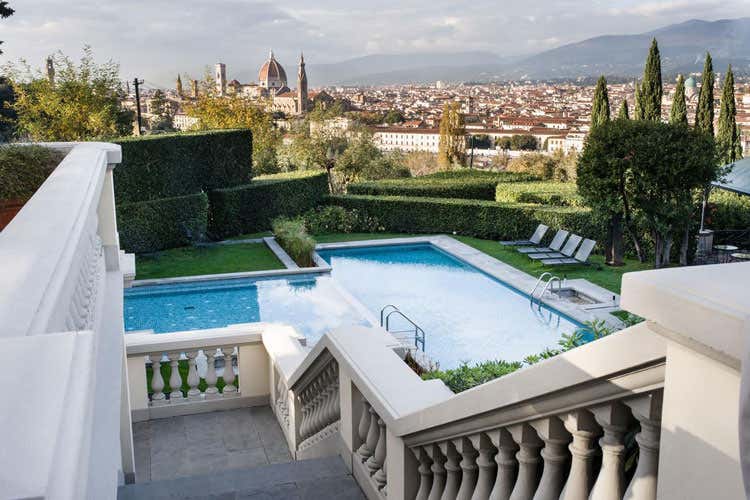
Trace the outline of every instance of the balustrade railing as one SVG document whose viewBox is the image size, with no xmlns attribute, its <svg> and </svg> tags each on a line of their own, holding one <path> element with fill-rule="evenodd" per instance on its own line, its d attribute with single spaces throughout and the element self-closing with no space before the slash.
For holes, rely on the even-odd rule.
<svg viewBox="0 0 750 500">
<path fill-rule="evenodd" d="M 357 435 L 360 443 L 354 456 L 356 466 L 360 467 L 364 474 L 372 483 L 376 491 L 380 492 L 383 496 L 387 496 L 387 435 L 385 422 L 368 402 L 362 398 L 361 403 L 361 414 L 357 428 Z"/>
<path fill-rule="evenodd" d="M 297 450 L 303 450 L 337 433 L 339 429 L 340 410 L 338 362 L 330 356 L 317 367 L 315 376 L 302 385 L 296 390 L 301 414 L 299 429 L 300 442 Z"/>
</svg>

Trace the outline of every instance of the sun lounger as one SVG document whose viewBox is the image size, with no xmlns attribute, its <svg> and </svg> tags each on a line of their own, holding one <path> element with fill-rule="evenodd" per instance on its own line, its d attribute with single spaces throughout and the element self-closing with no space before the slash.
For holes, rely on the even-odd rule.
<svg viewBox="0 0 750 500">
<path fill-rule="evenodd" d="M 503 241 L 500 242 L 501 245 L 508 246 L 539 245 L 541 241 L 549 227 L 543 224 L 539 224 L 529 240 Z"/>
<path fill-rule="evenodd" d="M 559 252 L 568 236 L 570 232 L 560 229 L 556 234 L 550 243 L 548 247 L 535 246 L 531 247 L 523 247 L 517 248 L 517 251 L 521 253 L 528 254 L 536 253 Z"/>
<path fill-rule="evenodd" d="M 541 262 L 546 265 L 588 265 L 588 259 L 592 251 L 596 244 L 595 240 L 585 239 L 573 258 L 558 258 L 542 259 Z"/>
<path fill-rule="evenodd" d="M 574 234 L 572 234 L 567 241 L 563 248 L 560 252 L 551 252 L 528 254 L 529 258 L 533 260 L 556 259 L 571 258 L 582 240 L 582 237 Z"/>
</svg>

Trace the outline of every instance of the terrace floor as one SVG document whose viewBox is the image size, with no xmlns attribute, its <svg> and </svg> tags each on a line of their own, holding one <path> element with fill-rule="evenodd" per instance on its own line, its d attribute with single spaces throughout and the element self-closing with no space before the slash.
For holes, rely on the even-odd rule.
<svg viewBox="0 0 750 500">
<path fill-rule="evenodd" d="M 153 420 L 133 424 L 136 470 L 136 483 L 215 473 L 235 469 L 240 469 L 292 461 L 285 439 L 274 415 L 269 406 L 263 406 Z"/>
</svg>

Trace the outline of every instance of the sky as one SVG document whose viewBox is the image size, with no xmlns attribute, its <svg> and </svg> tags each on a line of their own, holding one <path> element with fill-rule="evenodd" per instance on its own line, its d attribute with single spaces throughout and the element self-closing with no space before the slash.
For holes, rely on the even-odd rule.
<svg viewBox="0 0 750 500">
<path fill-rule="evenodd" d="M 0 65 L 23 58 L 33 66 L 42 66 L 46 56 L 59 51 L 78 59 L 83 45 L 91 45 L 97 61 L 114 60 L 120 63 L 122 79 L 144 78 L 149 85 L 171 87 L 178 73 L 201 78 L 206 68 L 219 61 L 226 63 L 228 76 L 244 82 L 256 80 L 257 71 L 271 48 L 290 74 L 302 49 L 308 64 L 336 62 L 369 54 L 474 51 L 487 51 L 504 56 L 526 55 L 598 35 L 639 33 L 691 19 L 712 20 L 750 16 L 749 0 L 492 0 L 457 1 L 453 0 L 279 0 L 273 3 L 244 0 L 8 0 L 16 15 L 0 21 L 0 40 L 4 40 Z"/>
</svg>

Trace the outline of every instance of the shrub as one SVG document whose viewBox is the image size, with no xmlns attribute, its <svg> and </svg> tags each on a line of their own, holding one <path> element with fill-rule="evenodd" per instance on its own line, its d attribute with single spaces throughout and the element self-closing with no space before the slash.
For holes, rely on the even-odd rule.
<svg viewBox="0 0 750 500">
<path fill-rule="evenodd" d="M 540 181 L 539 182 L 517 183 L 498 183 L 496 190 L 495 201 L 506 203 L 525 203 L 545 205 L 564 206 L 574 206 L 579 207 L 584 206 L 583 199 L 578 195 L 576 183 L 569 183 L 546 181 L 548 182 Z"/>
<path fill-rule="evenodd" d="M 208 214 L 208 197 L 204 192 L 190 195 L 142 202 L 123 204 L 116 208 L 121 247 L 128 252 L 141 253 L 150 252 L 188 245 L 204 239 L 206 234 Z"/>
<path fill-rule="evenodd" d="M 315 242 L 309 235 L 306 230 L 304 222 L 301 218 L 292 219 L 282 218 L 277 218 L 272 223 L 272 230 L 277 241 L 281 246 L 298 265 L 302 267 L 310 267 L 314 265 L 312 257 L 312 253 L 315 248 Z"/>
<path fill-rule="evenodd" d="M 270 229 L 272 220 L 281 216 L 292 217 L 300 215 L 318 205 L 328 193 L 327 173 L 316 170 L 262 176 L 258 177 L 248 184 L 231 188 L 214 190 L 209 193 L 211 208 L 209 231 L 212 237 L 220 238 Z"/>
<path fill-rule="evenodd" d="M 488 239 L 514 239 L 527 238 L 540 222 L 554 228 L 562 228 L 603 242 L 603 228 L 594 221 L 589 209 L 578 207 L 556 207 L 536 205 L 499 203 L 480 200 L 467 200 L 436 198 L 418 198 L 346 195 L 330 197 L 329 203 L 360 211 L 363 215 L 376 218 L 386 231 L 409 233 L 454 233 Z"/>
<path fill-rule="evenodd" d="M 307 212 L 303 216 L 307 230 L 313 234 L 341 233 L 364 232 L 374 232 L 382 230 L 376 218 L 363 216 L 358 210 L 354 209 L 350 210 L 334 205 L 332 206 L 323 206 Z"/>
<path fill-rule="evenodd" d="M 422 375 L 423 380 L 437 379 L 441 380 L 455 393 L 462 392 L 471 388 L 485 383 L 518 370 L 523 366 L 521 362 L 509 362 L 502 360 L 497 360 L 478 363 L 472 366 L 465 362 L 455 369 L 430 371 Z"/>
<path fill-rule="evenodd" d="M 225 188 L 248 183 L 252 177 L 252 133 L 248 130 L 219 130 L 195 133 L 167 134 L 120 139 L 116 141 L 122 147 L 123 161 L 114 171 L 115 196 L 118 203 L 127 203 L 186 195 L 218 188 Z"/>
<path fill-rule="evenodd" d="M 28 200 L 52 172 L 64 157 L 64 153 L 43 146 L 23 145 L 5 145 L 0 148 L 0 200 Z"/>
</svg>

